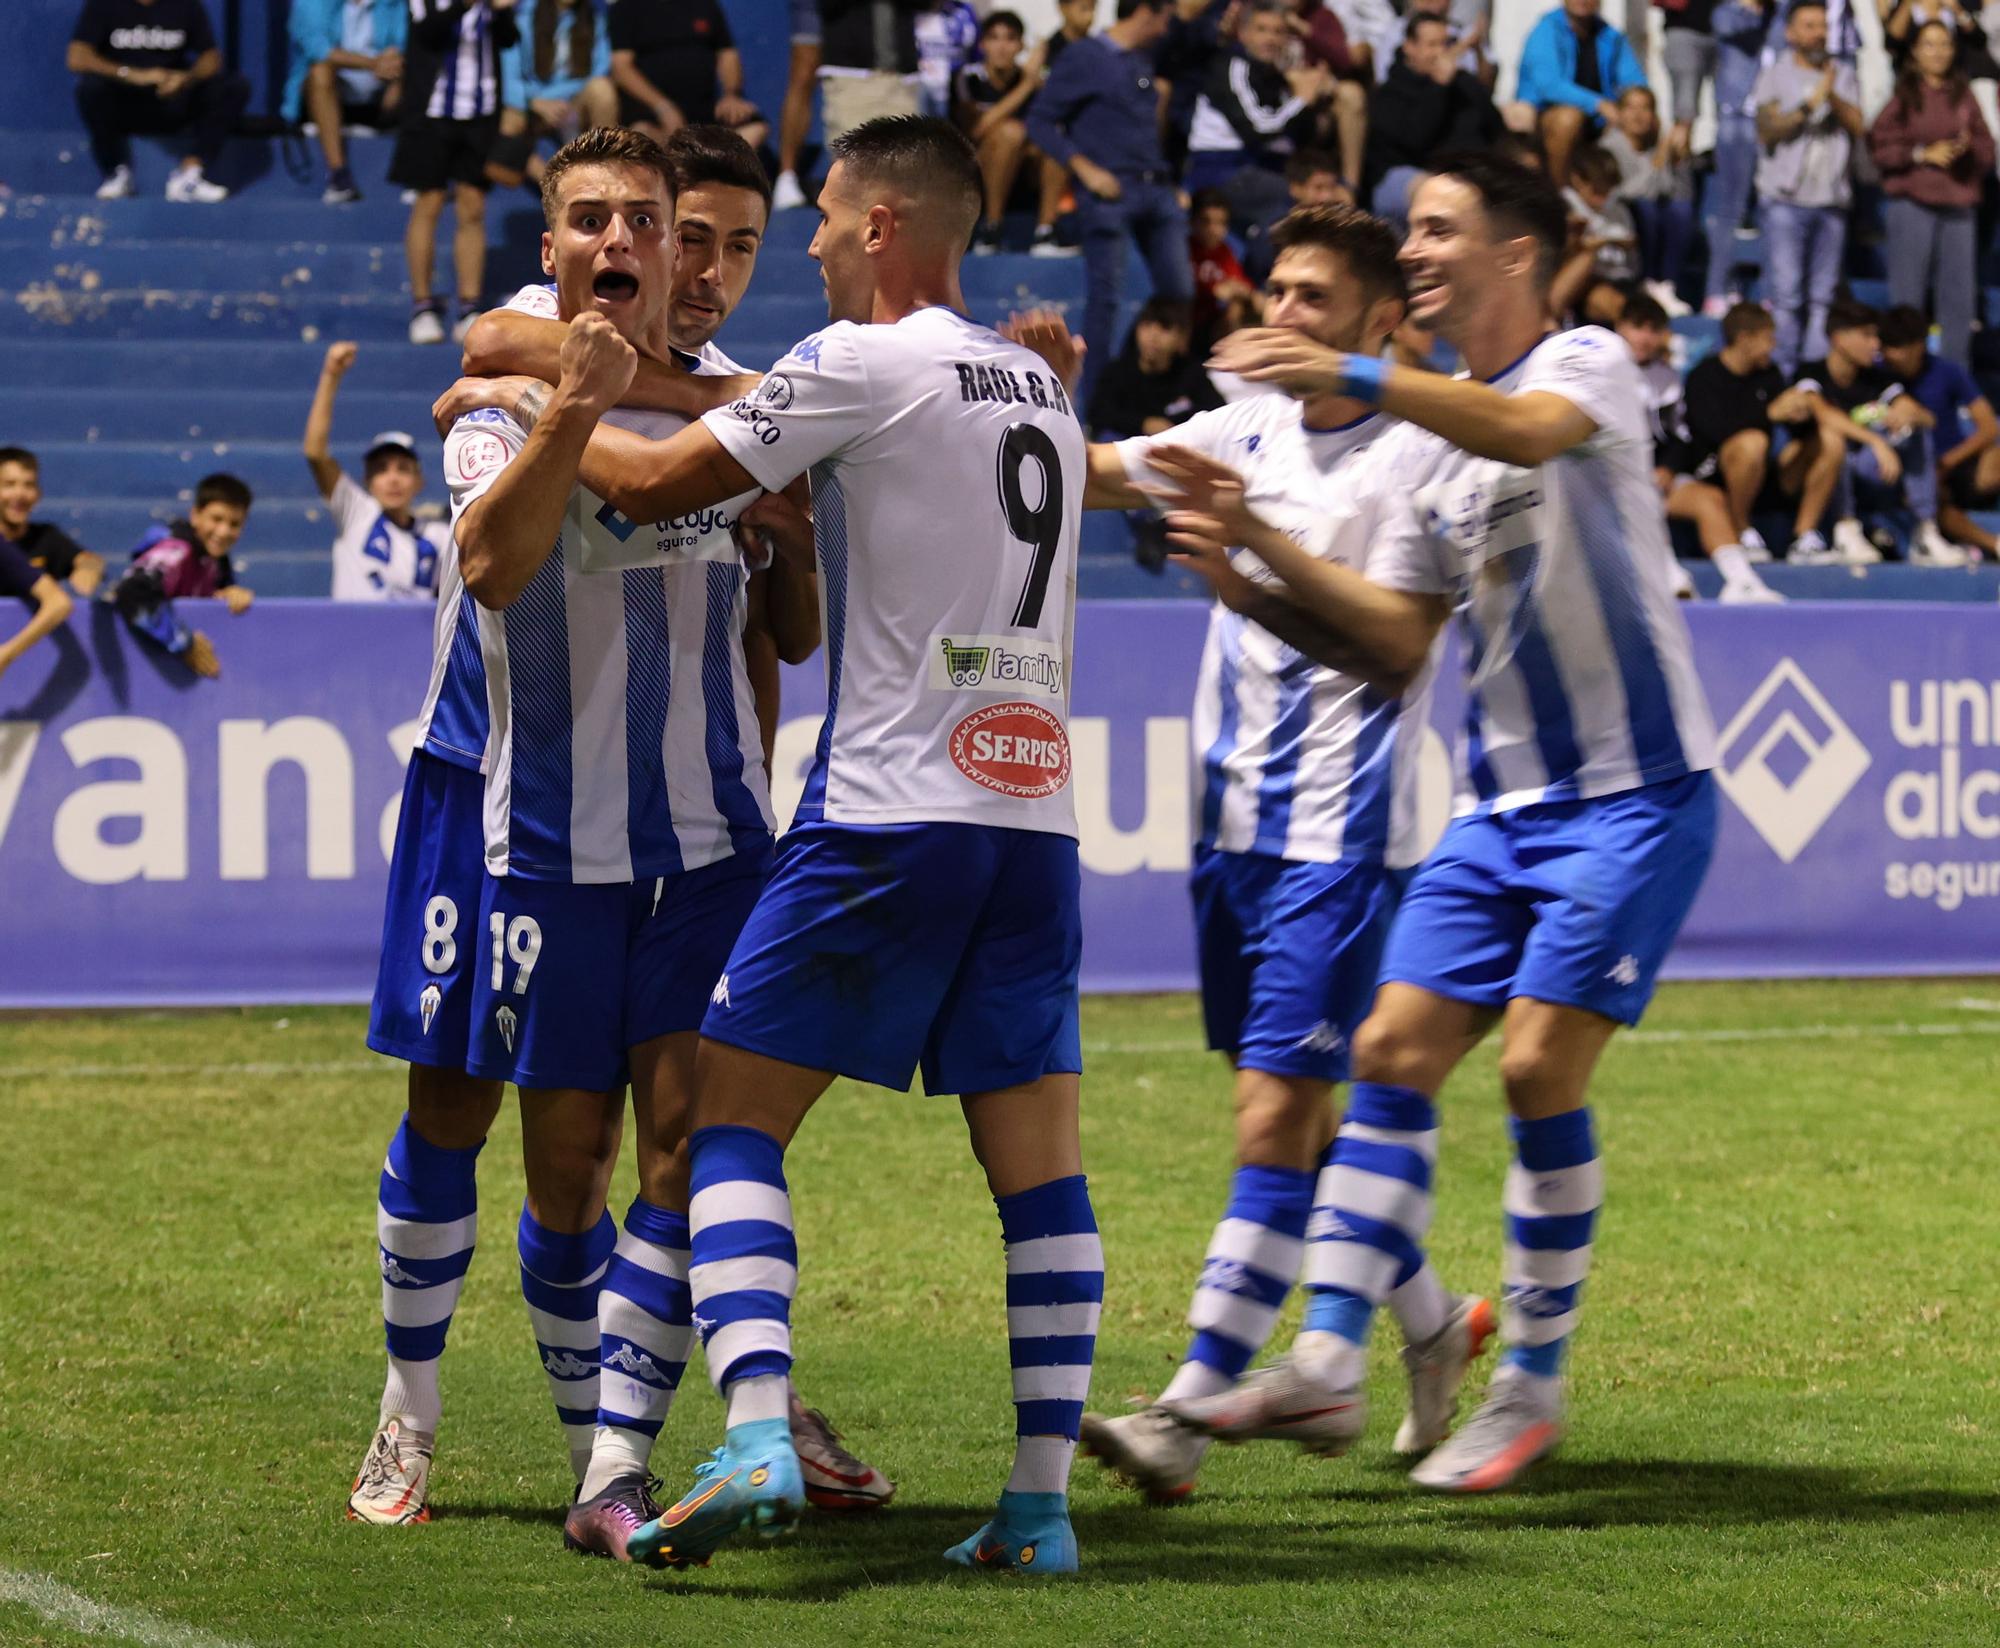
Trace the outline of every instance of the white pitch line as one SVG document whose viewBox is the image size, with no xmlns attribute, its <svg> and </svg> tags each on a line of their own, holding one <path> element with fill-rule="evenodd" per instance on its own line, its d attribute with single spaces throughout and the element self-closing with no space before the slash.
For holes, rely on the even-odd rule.
<svg viewBox="0 0 2000 1648">
<path fill-rule="evenodd" d="M 1959 998 L 1951 1004 L 1962 1010 L 1990 1013 L 2000 1013 L 2000 1000 L 1977 998 Z"/>
<path fill-rule="evenodd" d="M 243 1648 L 243 1645 L 142 1610 L 99 1603 L 45 1575 L 0 1569 L 0 1602 L 19 1604 L 47 1623 L 84 1636 L 114 1638 L 152 1648 Z"/>
<path fill-rule="evenodd" d="M 155 1077 L 187 1077 L 314 1075 L 389 1069 L 395 1062 L 384 1058 L 296 1062 L 236 1061 L 192 1063 L 151 1063 L 0 1066 L 0 1080 L 17 1079 Z"/>
</svg>

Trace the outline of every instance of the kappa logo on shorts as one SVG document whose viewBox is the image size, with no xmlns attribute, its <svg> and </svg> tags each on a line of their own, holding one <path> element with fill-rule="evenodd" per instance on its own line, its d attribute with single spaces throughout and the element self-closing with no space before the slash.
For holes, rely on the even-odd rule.
<svg viewBox="0 0 2000 1648">
<path fill-rule="evenodd" d="M 729 978 L 726 972 L 718 981 L 711 993 L 711 1005 L 728 1008 L 732 1006 L 730 997 Z"/>
<path fill-rule="evenodd" d="M 1346 1048 L 1344 1035 L 1327 1021 L 1321 1020 L 1303 1037 L 1295 1045 L 1298 1049 L 1325 1054 L 1338 1054 Z"/>
<path fill-rule="evenodd" d="M 514 1050 L 518 1019 L 511 1007 L 502 1005 L 495 1012 L 495 1023 L 507 1050 L 511 1055 Z"/>
<path fill-rule="evenodd" d="M 996 793 L 1020 799 L 1037 799 L 1060 793 L 1071 777 L 1071 752 L 1066 730 L 1058 717 L 1037 705 L 1016 701 L 987 706 L 962 719 L 948 737 L 948 754 L 964 777 Z"/>
<path fill-rule="evenodd" d="M 433 981 L 427 984 L 420 995 L 419 1004 L 422 1033 L 428 1035 L 442 1002 L 442 993 L 440 987 Z"/>
<path fill-rule="evenodd" d="M 1629 953 L 1620 957 L 1608 972 L 1606 976 L 1609 981 L 1628 988 L 1636 984 L 1640 977 L 1640 967 L 1637 957 Z"/>
</svg>

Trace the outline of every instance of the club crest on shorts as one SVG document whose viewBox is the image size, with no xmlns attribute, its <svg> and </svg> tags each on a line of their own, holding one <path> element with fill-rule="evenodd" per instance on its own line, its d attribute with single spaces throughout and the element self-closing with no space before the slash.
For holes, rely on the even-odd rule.
<svg viewBox="0 0 2000 1648">
<path fill-rule="evenodd" d="M 495 1023 L 507 1050 L 511 1055 L 514 1051 L 517 1026 L 517 1018 L 511 1007 L 503 1005 L 495 1012 Z"/>
<path fill-rule="evenodd" d="M 428 1035 L 442 1002 L 441 988 L 434 982 L 426 984 L 419 998 L 419 1005 L 422 1033 Z"/>
</svg>

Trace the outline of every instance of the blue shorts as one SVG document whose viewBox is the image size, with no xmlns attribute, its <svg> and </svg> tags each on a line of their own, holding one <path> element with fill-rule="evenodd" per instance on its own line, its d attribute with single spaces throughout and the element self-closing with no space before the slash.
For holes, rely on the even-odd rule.
<svg viewBox="0 0 2000 1648">
<path fill-rule="evenodd" d="M 1455 820 L 1408 887 L 1389 940 L 1381 979 L 1415 985 L 1443 996 L 1497 1009 L 1516 996 L 1579 1008 L 1630 1025 L 1640 1018 L 1662 965 L 1703 880 L 1714 847 L 1717 805 L 1712 777 L 1706 772 L 1589 800 L 1538 804 Z"/>
<path fill-rule="evenodd" d="M 1190 884 L 1194 905 L 1202 1005 L 1209 1047 L 1230 1054 L 1239 1068 L 1337 1082 L 1347 1079 L 1350 1038 L 1372 1003 L 1381 956 L 1397 902 L 1391 873 L 1375 862 L 1296 862 L 1265 854 L 1226 852 L 1198 846 Z"/>
<path fill-rule="evenodd" d="M 699 1030 L 710 996 L 770 870 L 769 848 L 655 880 L 629 883 L 581 884 L 514 877 L 486 877 L 477 930 L 484 938 L 471 991 L 470 1070 L 476 1075 L 513 1082 L 522 1088 L 609 1092 L 629 1080 L 628 1050 L 659 1036 Z"/>
<path fill-rule="evenodd" d="M 1081 1071 L 1077 986 L 1081 951 L 1078 843 L 1067 836 L 973 824 L 941 823 L 865 826 L 818 822 L 798 825 L 783 838 L 769 883 L 738 942 L 702 1027 L 705 1037 L 785 1062 L 904 1091 L 921 1064 L 926 1093 L 980 1094 L 1031 1082 L 1051 1073 Z"/>
<path fill-rule="evenodd" d="M 382 942 L 367 1042 L 373 1050 L 409 1062 L 451 1071 L 466 1070 L 472 974 L 482 960 L 480 902 L 484 882 L 483 781 L 480 773 L 419 749 L 408 762 L 390 868 Z"/>
</svg>

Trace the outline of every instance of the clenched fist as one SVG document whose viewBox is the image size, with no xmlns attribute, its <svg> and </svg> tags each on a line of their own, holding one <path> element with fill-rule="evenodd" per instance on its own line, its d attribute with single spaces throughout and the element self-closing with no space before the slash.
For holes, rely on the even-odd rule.
<svg viewBox="0 0 2000 1648">
<path fill-rule="evenodd" d="M 564 395 L 601 413 L 617 405 L 633 382 L 639 355 L 606 317 L 593 312 L 579 315 L 571 321 L 560 352 L 561 381 L 558 388 Z"/>
<path fill-rule="evenodd" d="M 354 364 L 357 354 L 357 345 L 350 341 L 337 341 L 329 347 L 323 365 L 323 372 L 336 378 L 343 377 Z"/>
</svg>

